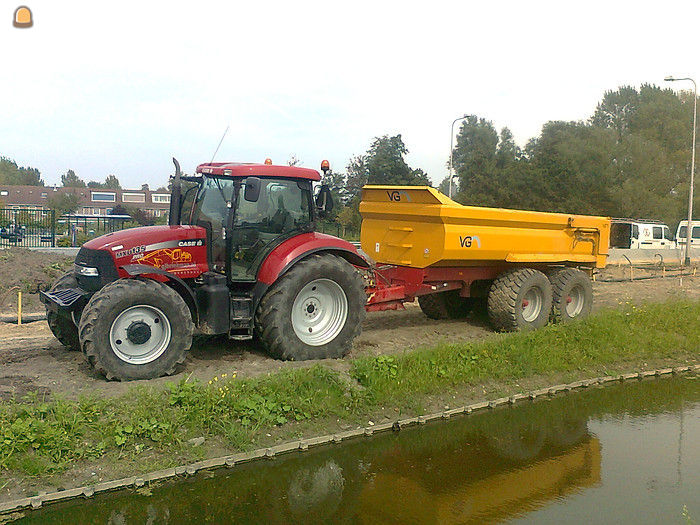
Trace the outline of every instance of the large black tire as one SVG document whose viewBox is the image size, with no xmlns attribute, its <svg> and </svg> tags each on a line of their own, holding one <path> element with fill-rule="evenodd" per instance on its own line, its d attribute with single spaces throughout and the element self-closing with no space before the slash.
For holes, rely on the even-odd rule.
<svg viewBox="0 0 700 525">
<path fill-rule="evenodd" d="M 97 372 L 102 374 L 109 380 L 130 380 L 149 379 L 172 374 L 178 365 L 184 362 L 187 350 L 191 347 L 193 326 L 190 310 L 180 295 L 167 285 L 153 280 L 121 279 L 107 285 L 94 294 L 82 313 L 79 327 L 80 341 L 86 357 Z M 129 312 L 134 312 L 132 319 L 126 330 L 122 329 L 129 321 Z M 119 334 L 127 334 L 122 342 Z M 142 349 L 144 353 L 139 357 L 138 352 Z"/>
<path fill-rule="evenodd" d="M 77 351 L 81 349 L 78 333 L 78 328 L 75 324 L 72 319 L 57 314 L 51 311 L 47 308 L 46 312 L 48 325 L 51 331 L 58 340 L 68 349 Z M 68 272 L 56 280 L 50 290 L 51 291 L 62 289 L 77 288 L 78 285 L 73 272 Z"/>
<path fill-rule="evenodd" d="M 536 329 L 546 325 L 550 316 L 552 300 L 552 290 L 550 282 L 546 276 L 540 271 L 528 268 L 507 271 L 494 280 L 488 295 L 488 313 L 490 321 L 495 329 L 505 331 L 516 331 Z"/>
<path fill-rule="evenodd" d="M 549 278 L 552 285 L 553 300 L 552 305 L 552 320 L 557 321 L 567 322 L 575 319 L 587 317 L 591 312 L 593 300 L 593 293 L 591 280 L 585 272 L 575 268 L 564 268 L 549 274 Z"/>
<path fill-rule="evenodd" d="M 364 291 L 364 283 L 359 273 L 345 260 L 330 254 L 310 255 L 296 264 L 271 287 L 262 299 L 256 311 L 255 321 L 256 331 L 263 346 L 273 358 L 298 361 L 314 359 L 340 358 L 347 354 L 355 337 L 360 333 L 365 314 L 366 295 Z M 320 322 L 328 316 L 335 318 L 334 322 L 324 324 Z M 345 314 L 341 313 L 343 301 L 345 305 Z M 303 319 L 295 325 L 293 318 Z M 318 340 L 314 341 L 310 338 L 318 336 Z M 305 330 L 310 331 L 308 337 Z"/>
<path fill-rule="evenodd" d="M 426 316 L 431 319 L 458 319 L 465 318 L 473 308 L 475 299 L 471 298 L 460 297 L 458 289 L 449 291 L 424 295 L 418 297 L 418 302 L 421 309 Z"/>
</svg>

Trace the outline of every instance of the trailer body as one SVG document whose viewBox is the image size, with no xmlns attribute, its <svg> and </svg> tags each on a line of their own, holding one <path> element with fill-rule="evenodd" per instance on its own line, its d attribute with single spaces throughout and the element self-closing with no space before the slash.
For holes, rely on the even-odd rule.
<svg viewBox="0 0 700 525">
<path fill-rule="evenodd" d="M 462 206 L 431 187 L 367 185 L 363 188 L 360 210 L 362 216 L 361 247 L 375 262 L 415 268 L 448 267 L 500 266 L 511 264 L 540 265 L 564 264 L 592 268 L 604 268 L 608 253 L 610 218 L 601 217 L 470 206 Z"/>
</svg>

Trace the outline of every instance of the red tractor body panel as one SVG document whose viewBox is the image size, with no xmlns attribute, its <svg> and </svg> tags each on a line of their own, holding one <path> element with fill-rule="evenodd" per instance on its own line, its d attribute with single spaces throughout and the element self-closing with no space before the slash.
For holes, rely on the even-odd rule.
<svg viewBox="0 0 700 525">
<path fill-rule="evenodd" d="M 84 246 L 89 249 L 109 251 L 113 258 L 120 277 L 124 278 L 129 276 L 121 267 L 132 264 L 143 264 L 164 270 L 181 278 L 195 278 L 209 269 L 207 258 L 206 239 L 205 229 L 197 226 L 182 225 L 180 226 L 153 226 L 129 229 L 107 234 L 86 242 Z"/>
<path fill-rule="evenodd" d="M 304 256 L 312 253 L 324 251 L 338 252 L 342 255 L 347 255 L 347 259 L 354 264 L 367 267 L 368 263 L 360 255 L 354 245 L 347 241 L 333 236 L 316 232 L 310 232 L 295 236 L 283 242 L 270 253 L 262 264 L 258 273 L 257 280 L 271 286 L 283 272 L 293 263 Z"/>
<path fill-rule="evenodd" d="M 284 166 L 260 164 L 224 163 L 206 163 L 200 165 L 196 168 L 196 172 L 211 175 L 237 177 L 246 177 L 250 176 L 263 177 L 297 178 L 307 180 L 318 181 L 322 180 L 317 170 L 307 168 Z"/>
</svg>

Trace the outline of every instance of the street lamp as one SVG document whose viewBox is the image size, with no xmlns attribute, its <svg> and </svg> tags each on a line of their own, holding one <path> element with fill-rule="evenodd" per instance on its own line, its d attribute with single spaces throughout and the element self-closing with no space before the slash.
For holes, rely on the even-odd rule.
<svg viewBox="0 0 700 525">
<path fill-rule="evenodd" d="M 470 116 L 466 114 L 454 120 L 451 127 L 450 157 L 450 162 L 448 174 L 448 179 L 449 183 L 448 188 L 448 195 L 451 199 L 452 195 L 452 180 L 454 175 L 453 160 L 453 149 L 454 131 L 454 127 L 455 123 L 459 121 L 464 120 Z"/>
<path fill-rule="evenodd" d="M 697 109 L 697 84 L 693 79 L 688 77 L 682 78 L 676 78 L 669 76 L 663 80 L 670 82 L 675 81 L 682 81 L 687 80 L 692 82 L 694 86 L 694 108 L 693 121 L 692 142 L 691 165 L 688 212 L 688 217 L 686 235 L 686 243 L 684 264 L 690 266 L 692 230 L 693 201 L 694 183 L 695 159 L 696 133 Z"/>
</svg>

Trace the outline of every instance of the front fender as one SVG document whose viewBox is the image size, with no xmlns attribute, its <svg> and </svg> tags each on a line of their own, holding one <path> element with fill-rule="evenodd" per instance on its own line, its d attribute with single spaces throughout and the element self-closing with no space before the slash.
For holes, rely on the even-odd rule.
<svg viewBox="0 0 700 525">
<path fill-rule="evenodd" d="M 327 252 L 343 258 L 351 264 L 365 268 L 369 267 L 369 263 L 360 255 L 354 245 L 349 242 L 330 235 L 314 232 L 297 235 L 285 241 L 275 248 L 267 257 L 258 271 L 257 280 L 266 285 L 271 285 L 298 261 L 314 253 Z"/>
<path fill-rule="evenodd" d="M 148 265 L 134 264 L 120 266 L 130 277 L 136 277 L 142 275 L 156 275 L 164 277 L 171 282 L 171 287 L 175 289 L 181 296 L 186 303 L 191 312 L 195 325 L 198 321 L 199 313 L 196 298 L 192 289 L 179 277 L 165 270 Z"/>
</svg>

